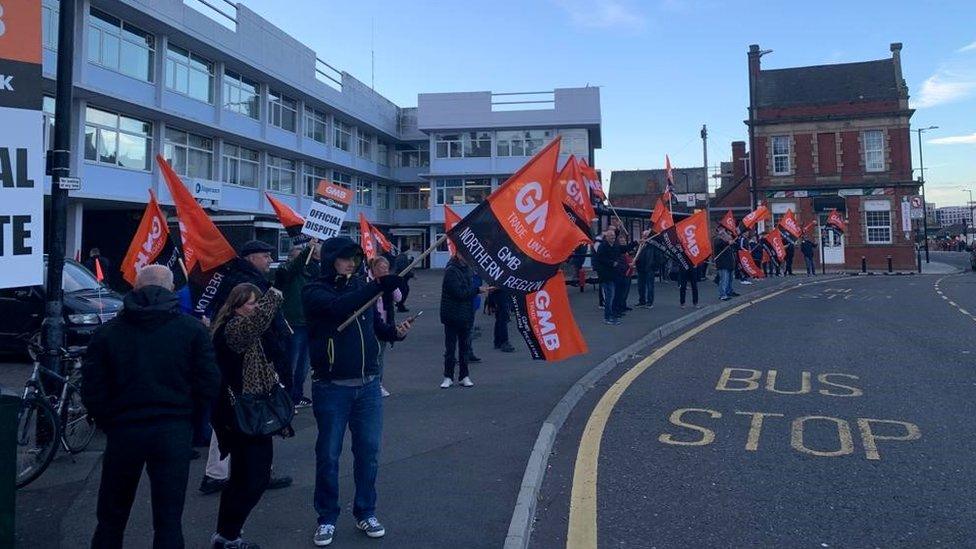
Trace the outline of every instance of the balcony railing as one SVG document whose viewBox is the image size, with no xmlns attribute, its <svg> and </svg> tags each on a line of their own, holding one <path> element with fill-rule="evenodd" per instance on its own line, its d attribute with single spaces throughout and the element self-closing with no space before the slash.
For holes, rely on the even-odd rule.
<svg viewBox="0 0 976 549">
<path fill-rule="evenodd" d="M 555 100 L 554 91 L 540 91 L 536 92 L 491 93 L 491 104 L 493 112 L 506 111 L 531 110 L 555 110 Z"/>
</svg>

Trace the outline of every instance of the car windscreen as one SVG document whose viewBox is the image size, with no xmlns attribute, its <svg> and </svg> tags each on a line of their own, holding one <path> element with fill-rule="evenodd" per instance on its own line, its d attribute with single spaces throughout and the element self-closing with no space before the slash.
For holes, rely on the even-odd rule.
<svg viewBox="0 0 976 549">
<path fill-rule="evenodd" d="M 63 276 L 63 290 L 67 293 L 85 290 L 96 290 L 101 286 L 96 278 L 86 269 L 74 263 L 69 262 L 65 262 Z"/>
</svg>

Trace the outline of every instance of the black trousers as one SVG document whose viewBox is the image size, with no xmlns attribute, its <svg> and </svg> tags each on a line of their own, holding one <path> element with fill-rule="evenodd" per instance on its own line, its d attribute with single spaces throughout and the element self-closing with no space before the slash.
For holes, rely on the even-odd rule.
<svg viewBox="0 0 976 549">
<path fill-rule="evenodd" d="M 445 341 L 444 368 L 444 377 L 454 379 L 455 364 L 459 363 L 460 367 L 458 379 L 462 379 L 469 375 L 468 364 L 468 358 L 470 350 L 471 332 L 471 325 L 467 323 L 444 323 Z"/>
<path fill-rule="evenodd" d="M 405 304 L 410 292 L 409 279 L 403 279 L 400 289 L 401 293 L 401 299 L 397 306 L 398 309 L 402 309 L 405 308 Z"/>
<path fill-rule="evenodd" d="M 510 305 L 507 299 L 499 299 L 495 312 L 494 323 L 494 335 L 493 339 L 494 347 L 497 348 L 509 342 L 508 324 L 510 320 Z"/>
<path fill-rule="evenodd" d="M 794 274 L 792 269 L 795 250 L 794 246 L 787 246 L 786 251 L 786 255 L 784 267 L 784 274 L 792 276 Z"/>
<path fill-rule="evenodd" d="M 696 269 L 680 270 L 680 304 L 684 306 L 686 299 L 686 289 L 688 284 L 690 283 L 692 291 L 692 304 L 697 305 L 699 301 L 698 280 L 698 274 Z"/>
<path fill-rule="evenodd" d="M 184 548 L 182 520 L 189 468 L 193 428 L 189 419 L 147 422 L 106 429 L 107 443 L 104 452 L 96 515 L 98 521 L 91 545 L 93 549 L 122 548 L 124 533 L 139 482 L 145 469 L 150 480 L 153 523 L 153 548 Z"/>
<path fill-rule="evenodd" d="M 262 496 L 270 480 L 273 455 L 273 444 L 271 436 L 259 437 L 248 437 L 229 433 L 221 439 L 222 446 L 227 448 L 231 457 L 228 483 L 221 494 L 217 523 L 217 533 L 228 540 L 235 540 L 240 537 L 243 526 L 247 518 Z"/>
</svg>

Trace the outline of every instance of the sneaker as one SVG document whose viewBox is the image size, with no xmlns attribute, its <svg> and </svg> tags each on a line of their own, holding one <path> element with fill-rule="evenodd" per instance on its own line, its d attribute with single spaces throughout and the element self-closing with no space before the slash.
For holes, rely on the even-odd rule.
<svg viewBox="0 0 976 549">
<path fill-rule="evenodd" d="M 741 283 L 743 285 L 752 285 L 753 283 L 751 281 L 747 280 L 742 280 Z"/>
<path fill-rule="evenodd" d="M 265 487 L 269 490 L 278 489 L 289 487 L 293 484 L 293 479 L 288 476 L 284 476 L 280 477 L 275 477 L 271 478 L 267 487 Z"/>
<path fill-rule="evenodd" d="M 720 299 L 722 301 L 727 301 L 731 298 L 727 296 L 721 296 Z"/>
<path fill-rule="evenodd" d="M 474 382 L 467 376 L 465 377 L 459 381 L 459 383 L 462 387 L 466 387 L 469 388 L 474 386 Z"/>
<path fill-rule="evenodd" d="M 440 385 L 440 388 L 445 389 L 449 388 L 453 385 L 453 381 L 451 378 L 445 377 L 444 376 L 443 380 Z"/>
<path fill-rule="evenodd" d="M 742 295 L 734 291 L 729 294 L 730 297 L 738 297 Z"/>
<path fill-rule="evenodd" d="M 605 319 L 603 322 L 608 325 L 616 325 L 618 322 L 612 319 L 608 320 Z"/>
<path fill-rule="evenodd" d="M 199 489 L 200 492 L 205 495 L 215 494 L 221 491 L 225 488 L 228 481 L 227 479 L 216 479 L 205 475 L 202 480 Z"/>
<path fill-rule="evenodd" d="M 387 397 L 391 395 L 391 394 L 389 391 L 385 389 L 385 387 L 381 385 L 380 388 L 382 397 Z"/>
<path fill-rule="evenodd" d="M 312 406 L 312 400 L 306 397 L 301 397 L 298 401 L 296 405 L 296 408 L 300 409 L 301 408 L 308 408 Z"/>
<path fill-rule="evenodd" d="M 515 352 L 515 348 L 508 342 L 505 343 L 498 347 L 498 350 L 502 352 L 509 353 Z"/>
<path fill-rule="evenodd" d="M 228 540 L 218 534 L 214 534 L 212 537 L 212 549 L 260 549 L 259 545 L 247 542 L 240 538 L 233 540 Z"/>
<path fill-rule="evenodd" d="M 323 547 L 331 544 L 332 543 L 335 530 L 335 526 L 332 524 L 319 524 L 313 536 L 313 542 L 315 546 Z"/>
<path fill-rule="evenodd" d="M 369 517 L 366 519 L 357 521 L 357 527 L 365 533 L 369 538 L 379 538 L 385 536 L 385 529 L 381 523 L 374 517 Z"/>
</svg>

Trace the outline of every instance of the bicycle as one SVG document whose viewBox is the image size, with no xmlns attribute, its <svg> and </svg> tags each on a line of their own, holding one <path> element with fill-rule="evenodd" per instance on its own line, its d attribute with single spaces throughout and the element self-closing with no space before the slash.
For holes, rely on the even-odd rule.
<svg viewBox="0 0 976 549">
<path fill-rule="evenodd" d="M 25 385 L 24 395 L 18 414 L 17 441 L 17 467 L 16 488 L 22 488 L 38 478 L 48 467 L 57 453 L 57 439 L 68 453 L 76 454 L 86 449 L 95 434 L 95 426 L 82 401 L 80 391 L 83 347 L 72 347 L 59 349 L 65 376 L 53 371 L 40 364 L 45 350 L 35 341 L 29 341 L 29 348 L 34 364 L 32 373 Z M 49 378 L 60 384 L 60 396 L 47 393 L 44 377 Z"/>
</svg>

